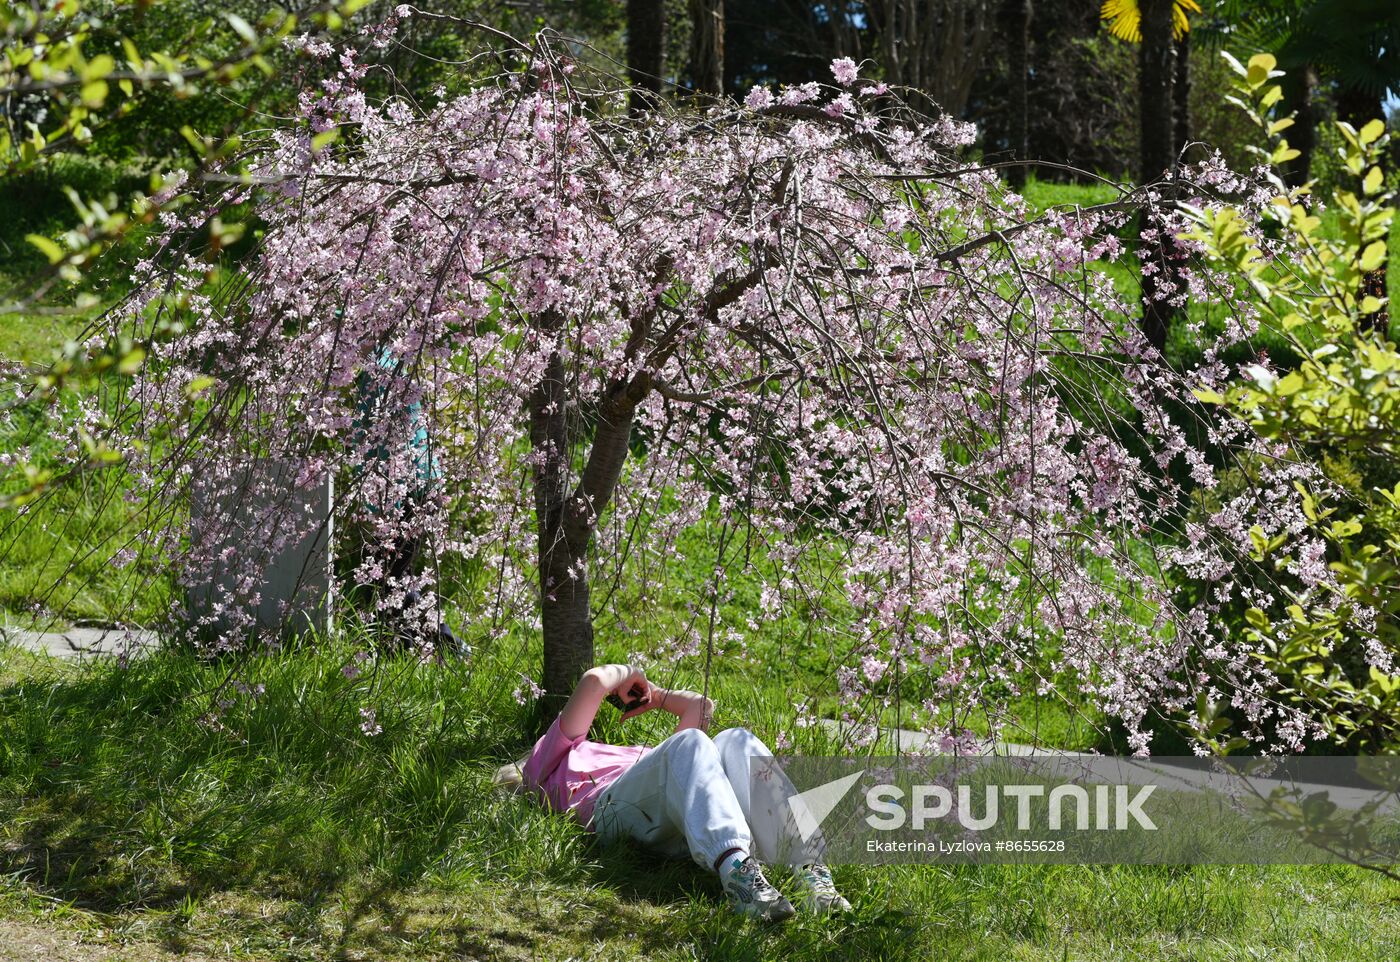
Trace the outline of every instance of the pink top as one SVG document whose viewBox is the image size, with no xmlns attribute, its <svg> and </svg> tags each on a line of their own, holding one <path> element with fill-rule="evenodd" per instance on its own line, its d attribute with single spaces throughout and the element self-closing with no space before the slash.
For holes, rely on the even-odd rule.
<svg viewBox="0 0 1400 962">
<path fill-rule="evenodd" d="M 586 827 L 591 820 L 595 802 L 599 794 L 652 749 L 642 746 L 617 746 L 588 741 L 585 734 L 572 739 L 562 734 L 557 717 L 537 743 L 521 771 L 525 787 L 539 792 L 545 802 L 554 810 L 562 813 L 570 812 Z"/>
</svg>

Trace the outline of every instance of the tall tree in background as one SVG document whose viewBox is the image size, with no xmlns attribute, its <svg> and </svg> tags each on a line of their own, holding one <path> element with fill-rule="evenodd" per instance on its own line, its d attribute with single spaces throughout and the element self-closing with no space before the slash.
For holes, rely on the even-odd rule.
<svg viewBox="0 0 1400 962">
<path fill-rule="evenodd" d="M 1316 0 L 1304 5 L 1288 43 L 1297 58 L 1317 65 L 1325 78 L 1333 83 L 1338 118 L 1359 129 L 1371 120 L 1385 117 L 1383 102 L 1388 92 L 1400 91 L 1400 4 L 1393 0 Z"/>
<path fill-rule="evenodd" d="M 1313 0 L 1217 0 L 1204 32 L 1205 39 L 1213 46 L 1227 48 L 1235 53 L 1263 52 L 1275 55 L 1278 66 L 1286 73 L 1280 85 L 1284 97 L 1282 115 L 1292 114 L 1295 122 L 1288 132 L 1289 145 L 1298 151 L 1298 156 L 1278 166 L 1287 185 L 1297 187 L 1309 181 L 1317 141 L 1316 128 L 1322 116 L 1317 97 L 1320 78 L 1315 61 L 1318 51 L 1298 42 L 1304 13 L 1311 7 L 1327 5 Z"/>
<path fill-rule="evenodd" d="M 1157 178 L 1175 163 L 1179 147 L 1189 140 L 1189 46 L 1190 14 L 1202 12 L 1197 0 L 1104 0 L 1100 14 L 1116 37 L 1139 45 L 1140 143 L 1139 178 L 1145 183 Z"/>
<path fill-rule="evenodd" d="M 959 118 L 965 113 L 976 71 L 995 36 L 995 10 L 992 0 L 870 0 L 864 5 L 875 37 L 874 50 L 887 81 L 919 91 L 920 108 L 943 112 Z"/>
<path fill-rule="evenodd" d="M 1139 49 L 1140 118 L 1140 179 L 1143 184 L 1157 180 L 1175 163 L 1172 87 L 1174 50 L 1172 32 L 1173 0 L 1141 0 L 1142 20 L 1142 38 Z M 1155 264 L 1156 270 L 1142 272 L 1142 323 L 1144 335 L 1159 350 L 1164 350 L 1174 311 L 1163 298 L 1171 289 L 1166 244 L 1152 244 L 1146 260 Z"/>
<path fill-rule="evenodd" d="M 1026 182 L 1028 171 L 1025 163 L 1029 158 L 1029 88 L 1032 0 L 1007 0 L 1004 9 L 1004 23 L 1007 36 L 1009 104 L 1009 130 L 1013 164 L 1008 170 L 1008 182 L 1019 190 Z"/>
<path fill-rule="evenodd" d="M 1173 115 L 1173 157 L 1180 157 L 1185 147 L 1192 139 L 1190 106 L 1191 78 L 1190 63 L 1191 43 L 1189 31 L 1183 31 L 1175 38 L 1174 57 L 1174 73 L 1172 85 Z"/>
<path fill-rule="evenodd" d="M 831 79 L 829 64 L 834 58 L 849 57 L 858 63 L 871 55 L 869 22 L 861 0 L 829 0 L 820 6 L 808 0 L 730 0 L 725 9 L 726 30 L 724 67 L 726 91 L 739 96 L 747 92 L 754 84 L 771 83 L 798 84 L 813 81 L 826 82 Z"/>
<path fill-rule="evenodd" d="M 690 56 L 690 70 L 691 82 L 696 92 L 716 96 L 724 93 L 725 0 L 689 0 L 689 9 L 692 26 Z"/>
<path fill-rule="evenodd" d="M 1186 106 L 1189 83 L 1188 47 L 1176 47 L 1189 31 L 1189 13 L 1201 11 L 1195 0 L 1105 0 L 1101 13 L 1115 35 L 1139 44 L 1140 139 L 1139 178 L 1145 184 L 1161 179 L 1163 174 L 1176 166 L 1179 150 L 1189 136 L 1189 111 Z M 1142 329 L 1147 340 L 1160 350 L 1164 349 L 1176 309 L 1167 299 L 1179 287 L 1168 244 L 1160 241 L 1147 245 L 1141 278 Z M 1173 91 L 1180 86 L 1179 102 Z"/>
<path fill-rule="evenodd" d="M 636 113 L 649 109 L 648 94 L 659 98 L 665 62 L 665 36 L 666 30 L 665 7 L 663 0 L 627 0 L 626 37 L 627 64 L 632 90 L 629 97 L 629 109 Z"/>
<path fill-rule="evenodd" d="M 1312 159 L 1316 150 L 1319 115 L 1316 99 L 1318 80 L 1317 72 L 1311 64 L 1301 63 L 1285 74 L 1281 87 L 1284 92 L 1285 113 L 1293 113 L 1295 122 L 1289 140 L 1290 146 L 1299 151 L 1299 156 L 1281 165 L 1285 182 L 1292 187 L 1298 187 L 1308 182 L 1311 176 Z"/>
</svg>

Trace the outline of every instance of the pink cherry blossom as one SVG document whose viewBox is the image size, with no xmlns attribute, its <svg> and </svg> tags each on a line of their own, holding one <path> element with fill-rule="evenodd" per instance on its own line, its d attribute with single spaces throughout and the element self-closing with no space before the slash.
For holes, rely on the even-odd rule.
<svg viewBox="0 0 1400 962">
<path fill-rule="evenodd" d="M 837 82 L 844 86 L 848 86 L 856 81 L 858 70 L 857 64 L 849 56 L 832 60 L 830 66 L 832 73 Z"/>
<path fill-rule="evenodd" d="M 1137 301 L 1091 264 L 1128 255 L 1118 237 L 1137 213 L 1150 236 L 1175 237 L 1184 223 L 1149 193 L 1127 190 L 1116 207 L 1035 215 L 963 151 L 974 131 L 950 117 L 931 122 L 890 95 L 878 112 L 817 84 L 750 91 L 743 104 L 629 117 L 540 47 L 528 69 L 476 85 L 427 109 L 366 93 L 365 63 L 346 52 L 329 84 L 305 88 L 298 125 L 272 131 L 246 155 L 248 179 L 164 222 L 134 277 L 134 293 L 97 337 L 174 320 L 123 392 L 82 408 L 65 445 L 79 461 L 85 435 L 129 453 L 126 469 L 154 524 L 149 554 L 167 560 L 182 588 L 223 572 L 214 607 L 193 619 L 220 651 L 245 645 L 269 560 L 329 524 L 364 541 L 347 579 L 381 589 L 374 606 L 431 628 L 436 570 L 471 571 L 452 600 L 491 638 L 518 627 L 556 642 L 583 609 L 650 655 L 694 667 L 709 654 L 742 660 L 747 625 L 772 616 L 805 618 L 801 639 L 833 664 L 828 683 L 848 712 L 878 710 L 895 676 L 957 710 L 928 722 L 952 747 L 969 744 L 965 715 L 974 709 L 996 728 L 1017 685 L 1091 702 L 1143 744 L 1150 714 L 1189 707 L 1206 687 L 1228 696 L 1255 733 L 1304 731 L 1269 697 L 1273 681 L 1220 618 L 1241 600 L 1264 605 L 1286 592 L 1246 573 L 1252 532 L 1300 531 L 1303 466 L 1238 423 L 1205 416 L 1191 391 L 1232 375 L 1224 361 L 1257 327 L 1246 301 L 1221 292 L 1221 322 L 1198 369 L 1171 369 L 1136 329 Z M 236 199 L 253 205 L 265 230 L 245 279 L 211 291 L 199 244 L 209 218 Z M 219 509 L 189 533 L 189 502 L 237 491 L 250 460 L 284 460 L 293 481 L 253 480 L 247 510 Z M 1267 191 L 1209 168 L 1210 188 L 1179 185 L 1190 202 L 1267 204 Z M 1234 288 L 1181 251 L 1178 298 Z M 296 493 L 334 478 L 332 518 L 318 517 Z M 395 550 L 408 541 L 427 546 L 436 564 L 394 572 Z M 512 695 L 522 701 L 564 684 L 548 660 L 539 685 L 525 677 Z M 692 605 L 696 628 L 664 638 L 674 604 Z M 1220 459 L 1249 466 L 1249 486 L 1217 484 Z M 216 384 L 196 417 L 185 386 L 206 377 Z M 810 725 L 809 693 L 794 693 L 795 724 Z M 857 65 L 844 58 L 831 65 L 840 84 L 854 84 Z M 354 134 L 313 152 L 314 129 Z M 1323 578 L 1317 555 L 1305 554 L 1295 577 Z M 365 735 L 381 732 L 371 708 L 360 710 Z M 880 716 L 851 717 L 869 734 Z"/>
</svg>

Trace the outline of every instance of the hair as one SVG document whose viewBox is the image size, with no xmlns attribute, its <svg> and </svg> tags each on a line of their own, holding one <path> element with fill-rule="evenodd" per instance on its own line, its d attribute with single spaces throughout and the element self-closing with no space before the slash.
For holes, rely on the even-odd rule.
<svg viewBox="0 0 1400 962">
<path fill-rule="evenodd" d="M 492 782 L 493 787 L 504 792 L 519 794 L 524 792 L 523 767 L 531 756 L 527 754 L 516 760 L 499 767 L 493 777 Z"/>
</svg>

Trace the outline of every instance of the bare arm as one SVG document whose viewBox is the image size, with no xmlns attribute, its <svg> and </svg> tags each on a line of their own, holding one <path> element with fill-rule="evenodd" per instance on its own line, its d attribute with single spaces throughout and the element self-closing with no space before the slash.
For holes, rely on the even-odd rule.
<svg viewBox="0 0 1400 962">
<path fill-rule="evenodd" d="M 713 701 L 696 692 L 685 690 L 671 690 L 654 688 L 653 700 L 656 706 L 676 714 L 678 718 L 676 731 L 694 728 L 704 731 L 708 730 L 714 707 Z"/>
<path fill-rule="evenodd" d="M 633 683 L 641 683 L 643 687 L 649 686 L 641 669 L 622 664 L 595 666 L 584 673 L 571 696 L 561 712 L 559 723 L 561 733 L 567 738 L 575 738 L 586 735 L 604 698 L 609 694 L 630 688 Z"/>
</svg>

